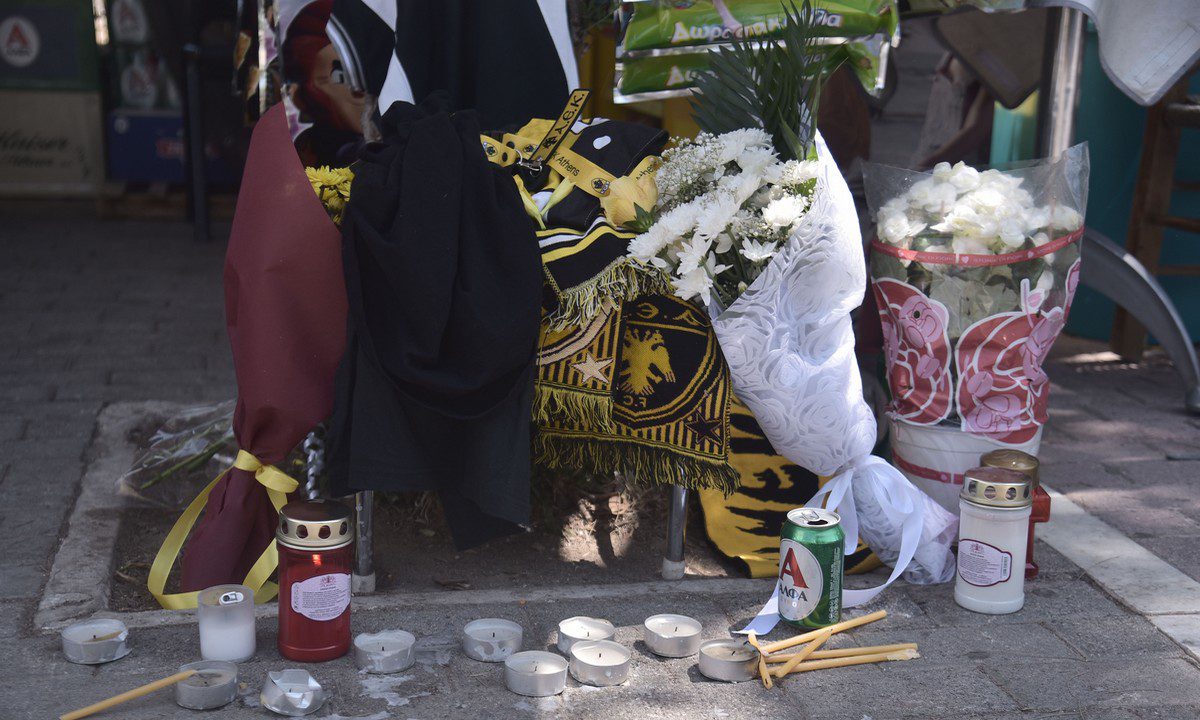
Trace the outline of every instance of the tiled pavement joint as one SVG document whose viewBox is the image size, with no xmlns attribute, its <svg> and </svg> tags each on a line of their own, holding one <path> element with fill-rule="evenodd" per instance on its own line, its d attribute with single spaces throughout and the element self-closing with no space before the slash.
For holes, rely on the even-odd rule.
<svg viewBox="0 0 1200 720">
<path fill-rule="evenodd" d="M 1114 598 L 1133 611 L 1144 616 L 1194 658 L 1200 661 L 1200 584 L 1103 521 L 1091 515 L 1063 494 L 1043 485 L 1052 498 L 1053 520 L 1039 531 L 1039 537 L 1077 565 Z"/>
</svg>

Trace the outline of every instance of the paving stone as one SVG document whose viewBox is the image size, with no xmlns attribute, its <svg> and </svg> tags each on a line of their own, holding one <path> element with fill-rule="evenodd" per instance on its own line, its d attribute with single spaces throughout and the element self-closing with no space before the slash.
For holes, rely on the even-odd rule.
<svg viewBox="0 0 1200 720">
<path fill-rule="evenodd" d="M 1170 564 L 1179 570 L 1196 580 L 1200 580 L 1200 535 L 1180 536 L 1168 536 L 1167 535 L 1136 539 L 1138 543 L 1160 557 L 1170 558 Z M 1200 599 L 1197 606 L 1200 607 Z"/>
<path fill-rule="evenodd" d="M 1027 586 L 1025 606 L 1020 612 L 1006 615 L 984 615 L 972 612 L 958 606 L 954 601 L 952 593 L 913 593 L 910 588 L 905 588 L 935 625 L 943 627 L 972 626 L 980 627 L 994 625 L 1050 621 L 1063 617 L 1076 616 L 1085 617 L 1110 615 L 1119 608 L 1108 596 L 1085 580 L 1040 578 Z"/>
<path fill-rule="evenodd" d="M 1164 535 L 1200 535 L 1200 524 L 1169 505 L 1165 505 L 1157 501 L 1153 492 L 1147 492 L 1146 488 L 1112 489 L 1077 489 L 1066 494 L 1090 513 L 1098 516 L 1106 522 L 1134 539 Z"/>
<path fill-rule="evenodd" d="M 1080 653 L 1086 660 L 1109 660 L 1124 656 L 1166 654 L 1178 656 L 1179 648 L 1148 621 L 1135 614 L 1123 612 L 1112 616 L 1086 618 L 1062 617 L 1042 623 L 1044 627 Z"/>
<path fill-rule="evenodd" d="M 1083 655 L 1041 623 L 1021 623 L 917 629 L 897 629 L 888 627 L 885 621 L 878 624 L 878 628 L 867 626 L 855 632 L 854 639 L 858 645 L 880 645 L 915 642 L 919 645 L 923 664 L 964 666 L 972 664 L 985 665 L 1020 662 L 1032 659 L 1081 659 Z"/>
<path fill-rule="evenodd" d="M 1088 661 L 1069 660 L 1033 661 L 1016 665 L 997 665 L 984 668 L 987 675 L 1003 686 L 1017 701 L 1023 710 L 1078 710 L 1084 708 L 1123 707 L 1153 707 L 1167 705 L 1200 705 L 1200 670 L 1193 663 L 1181 658 L 1156 658 L 1151 666 L 1115 657 L 1106 660 Z"/>
</svg>

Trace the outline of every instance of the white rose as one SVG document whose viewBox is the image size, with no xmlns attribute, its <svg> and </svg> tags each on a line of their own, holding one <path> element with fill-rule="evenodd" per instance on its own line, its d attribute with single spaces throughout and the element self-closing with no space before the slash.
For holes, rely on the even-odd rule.
<svg viewBox="0 0 1200 720">
<path fill-rule="evenodd" d="M 1084 222 L 1081 214 L 1072 208 L 1062 205 L 1055 205 L 1050 208 L 1050 226 L 1072 232 L 1080 228 Z"/>
<path fill-rule="evenodd" d="M 992 254 L 990 249 L 986 243 L 976 237 L 964 236 L 955 236 L 952 241 L 952 248 L 954 253 L 959 254 Z"/>
<path fill-rule="evenodd" d="M 960 161 L 953 168 L 946 179 L 960 192 L 966 192 L 974 189 L 980 185 L 980 174 L 978 170 Z"/>
<path fill-rule="evenodd" d="M 946 182 L 944 183 L 938 183 L 931 188 L 929 195 L 924 206 L 924 210 L 931 213 L 944 213 L 949 208 L 954 205 L 958 197 L 958 193 L 956 189 L 951 183 Z"/>
<path fill-rule="evenodd" d="M 951 180 L 952 172 L 952 166 L 947 162 L 939 162 L 932 168 L 932 175 L 936 180 L 945 181 Z"/>
<path fill-rule="evenodd" d="M 999 222 L 998 234 L 1000 241 L 1009 248 L 1017 248 L 1024 244 L 1025 235 L 1023 223 L 1019 219 L 1009 218 Z"/>
<path fill-rule="evenodd" d="M 881 216 L 878 229 L 879 236 L 886 242 L 893 245 L 907 244 L 905 242 L 925 228 L 923 224 L 910 221 L 906 215 L 902 212 Z"/>
</svg>

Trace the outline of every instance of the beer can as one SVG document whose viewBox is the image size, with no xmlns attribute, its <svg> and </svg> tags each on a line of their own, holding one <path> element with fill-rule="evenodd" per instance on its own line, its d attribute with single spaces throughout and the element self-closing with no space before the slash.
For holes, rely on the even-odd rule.
<svg viewBox="0 0 1200 720">
<path fill-rule="evenodd" d="M 782 621 L 797 627 L 808 628 L 825 627 L 839 622 L 840 618 L 843 572 L 844 534 L 837 513 L 817 508 L 798 508 L 789 512 L 781 531 L 780 562 L 778 581 L 778 610 Z"/>
</svg>

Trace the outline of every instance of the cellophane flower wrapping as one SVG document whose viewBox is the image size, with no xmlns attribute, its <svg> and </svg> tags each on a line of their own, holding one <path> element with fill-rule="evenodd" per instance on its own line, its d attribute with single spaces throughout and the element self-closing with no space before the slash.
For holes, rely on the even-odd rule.
<svg viewBox="0 0 1200 720">
<path fill-rule="evenodd" d="M 1079 277 L 1080 251 L 1089 164 L 1087 145 L 1077 145 L 1055 158 L 1004 170 L 979 170 L 963 164 L 939 164 L 929 173 L 868 164 L 865 180 L 867 199 L 878 229 L 871 253 L 872 286 L 882 323 L 887 377 L 892 398 L 887 410 L 894 421 L 925 426 L 951 426 L 1009 447 L 1030 443 L 1047 420 L 1048 380 L 1042 364 L 1065 324 Z"/>
<path fill-rule="evenodd" d="M 707 297 L 715 331 L 727 361 L 736 394 L 752 411 L 777 452 L 818 474 L 834 477 L 811 504 L 824 502 L 842 512 L 848 543 L 861 536 L 884 562 L 898 568 L 907 567 L 904 578 L 917 583 L 945 582 L 953 576 L 954 562 L 950 547 L 957 525 L 955 519 L 883 460 L 869 456 L 876 440 L 876 421 L 863 396 L 854 350 L 850 313 L 862 303 L 867 280 L 858 219 L 848 188 L 819 134 L 812 200 L 763 271 L 725 308 L 715 293 Z M 847 597 L 847 606 L 870 599 L 864 595 L 853 602 Z"/>
</svg>

